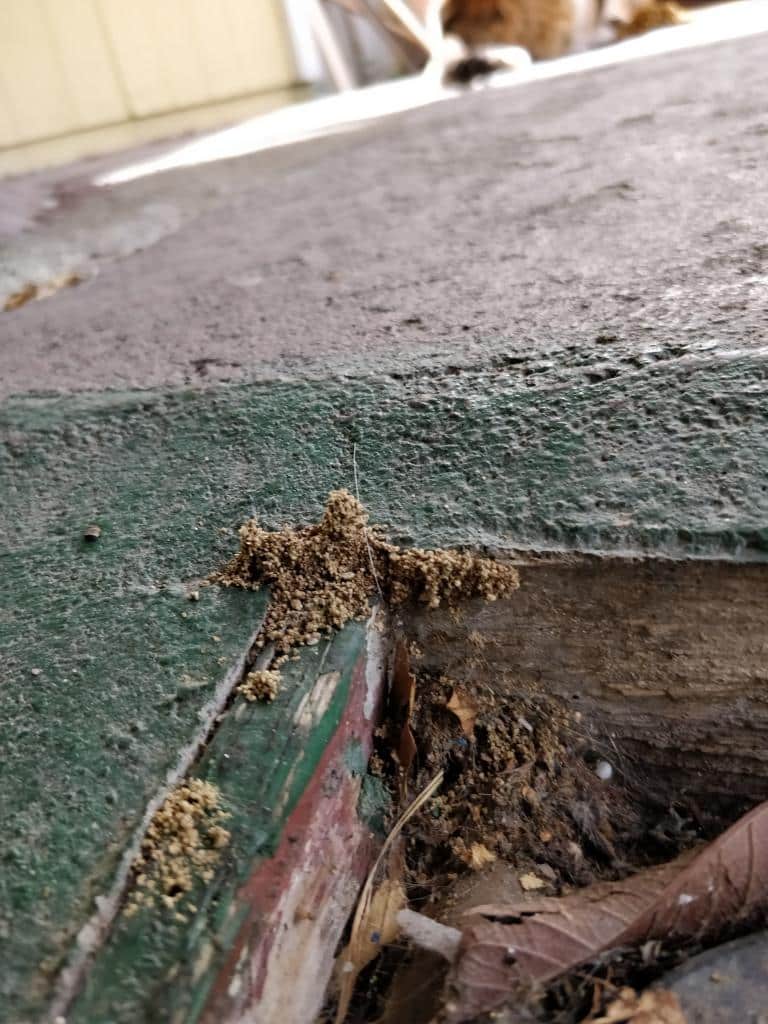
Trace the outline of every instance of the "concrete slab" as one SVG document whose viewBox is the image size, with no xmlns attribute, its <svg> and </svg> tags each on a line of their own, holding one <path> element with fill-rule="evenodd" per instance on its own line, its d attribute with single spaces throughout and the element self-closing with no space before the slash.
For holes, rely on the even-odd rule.
<svg viewBox="0 0 768 1024">
<path fill-rule="evenodd" d="M 768 423 L 765 416 L 765 363 L 756 354 L 691 356 L 584 381 L 584 367 L 568 368 L 568 353 L 556 353 L 550 364 L 500 361 L 472 370 L 435 370 L 428 379 L 379 377 L 223 387 L 197 392 L 7 401 L 3 410 L 4 531 L 13 544 L 3 557 L 6 584 L 0 633 L 4 656 L 0 708 L 9 745 L 0 770 L 6 804 L 5 997 L 24 995 L 15 1015 L 41 1006 L 72 941 L 111 879 L 151 797 L 199 733 L 199 715 L 212 714 L 211 692 L 237 665 L 264 605 L 253 595 L 205 589 L 200 602 L 187 602 L 184 593 L 234 549 L 234 526 L 256 510 L 270 523 L 315 519 L 327 490 L 352 480 L 355 447 L 364 496 L 379 521 L 390 523 L 394 536 L 420 544 L 639 551 L 765 561 L 768 514 L 761 467 L 768 467 Z M 93 545 L 80 538 L 90 522 L 103 530 Z M 550 385 L 527 386 L 537 367 Z"/>
<path fill-rule="evenodd" d="M 0 606 L 2 756 L 3 814 L 1 905 L 3 961 L 0 983 L 3 1020 L 18 1021 L 38 1012 L 50 996 L 51 984 L 98 899 L 105 899 L 149 804 L 166 784 L 183 775 L 235 678 L 265 605 L 265 597 L 207 589 L 197 602 L 188 599 L 214 550 L 222 557 L 234 540 L 219 533 L 217 484 L 209 488 L 199 476 L 194 487 L 179 468 L 195 454 L 177 452 L 153 483 L 128 447 L 101 446 L 97 432 L 83 436 L 70 414 L 51 433 L 43 427 L 37 438 L 12 430 L 3 434 L 3 590 Z M 82 445 L 78 456 L 61 475 L 63 448 Z M 93 543 L 82 538 L 89 524 L 99 524 L 102 536 Z"/>
<path fill-rule="evenodd" d="M 3 275 L 11 292 L 23 276 L 50 276 L 78 269 L 88 282 L 1 317 L 0 386 L 4 395 L 36 390 L 196 384 L 310 370 L 325 376 L 330 362 L 406 369 L 418 355 L 450 361 L 503 340 L 521 354 L 568 344 L 594 352 L 600 337 L 610 336 L 629 354 L 651 343 L 761 347 L 765 335 L 766 197 L 762 182 L 766 93 L 765 37 L 755 37 L 503 90 L 474 93 L 332 137 L 95 190 L 81 180 L 58 186 L 63 205 L 3 248 Z"/>
<path fill-rule="evenodd" d="M 762 932 L 726 944 L 700 954 L 665 977 L 663 984 L 677 994 L 689 1024 L 730 1024 L 737 1021 L 746 1024 L 766 1024 L 768 1020 L 768 933 Z"/>
</svg>

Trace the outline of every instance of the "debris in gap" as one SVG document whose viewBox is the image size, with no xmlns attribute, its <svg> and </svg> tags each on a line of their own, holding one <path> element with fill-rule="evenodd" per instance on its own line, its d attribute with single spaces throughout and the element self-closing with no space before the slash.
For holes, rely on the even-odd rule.
<svg viewBox="0 0 768 1024">
<path fill-rule="evenodd" d="M 467 693 L 455 688 L 452 693 L 446 705 L 447 709 L 456 716 L 466 737 L 471 738 L 473 734 L 478 711 L 477 702 Z"/>
<path fill-rule="evenodd" d="M 355 992 L 354 1019 L 396 1022 L 401 1009 L 419 1024 L 439 1018 L 446 997 L 452 1010 L 461 1005 L 462 989 L 443 991 L 445 973 L 456 979 L 468 944 L 469 929 L 478 924 L 477 909 L 501 907 L 519 922 L 539 921 L 542 963 L 558 951 L 547 946 L 567 922 L 557 915 L 552 932 L 550 905 L 560 910 L 579 904 L 600 917 L 614 913 L 608 899 L 662 868 L 643 869 L 684 850 L 721 825 L 720 817 L 705 818 L 680 796 L 668 804 L 646 799 L 627 771 L 596 771 L 601 760 L 585 716 L 548 697 L 523 697 L 472 681 L 471 661 L 462 681 L 423 670 L 413 673 L 406 642 L 398 643 L 395 675 L 399 697 L 390 703 L 390 724 L 378 732 L 377 762 L 383 771 L 399 743 L 404 716 L 417 749 L 409 767 L 409 786 L 420 787 L 436 769 L 445 773 L 440 793 L 410 819 L 406 833 L 406 884 L 413 910 L 400 911 L 401 941 L 383 955 Z M 543 978 L 525 976 L 515 991 L 508 989 L 500 1002 L 510 1001 L 532 1021 L 581 1021 L 592 1003 L 592 1018 L 606 1012 L 622 984 L 641 990 L 692 948 L 686 938 L 671 946 L 648 936 L 636 946 L 581 951 L 584 958 Z M 495 985 L 492 968 L 503 973 L 512 961 L 482 963 L 482 946 L 475 946 L 467 984 Z M 456 694 L 456 703 L 473 702 L 475 717 L 471 737 L 449 705 Z M 504 948 L 493 933 L 487 955 L 518 958 L 517 940 L 506 936 Z M 463 927 L 457 966 L 435 966 L 437 946 L 453 954 L 458 943 L 457 924 Z M 655 827 L 669 816 L 679 824 L 672 835 L 657 836 Z M 511 927 L 503 920 L 479 920 L 486 927 Z M 428 985 L 434 991 L 412 994 L 413 984 Z M 398 764 L 397 777 L 403 792 L 403 771 Z M 684 859 L 673 863 L 677 872 L 687 863 Z"/>
<path fill-rule="evenodd" d="M 639 995 L 633 988 L 625 987 L 619 992 L 618 997 L 609 1004 L 604 1013 L 597 1017 L 590 1015 L 581 1024 L 688 1024 L 678 998 L 674 993 L 661 989 L 650 989 Z"/>
<path fill-rule="evenodd" d="M 374 887 L 377 875 L 406 824 L 432 797 L 443 782 L 443 773 L 439 772 L 417 796 L 401 814 L 388 834 L 363 886 L 352 922 L 349 943 L 339 956 L 337 963 L 340 977 L 338 1002 L 334 1024 L 343 1022 L 347 1014 L 357 978 L 362 968 L 371 958 L 362 963 L 360 959 L 370 951 L 370 938 L 366 941 L 366 930 L 372 919 L 372 907 L 374 900 Z M 387 890 L 381 901 L 385 911 L 389 908 L 394 908 L 394 937 L 399 933 L 397 914 L 404 904 L 397 905 L 397 897 L 393 898 L 392 890 Z M 378 946 L 383 945 L 380 931 Z"/>
<path fill-rule="evenodd" d="M 471 553 L 449 550 L 402 549 L 386 541 L 379 528 L 368 525 L 368 517 L 362 505 L 346 489 L 330 493 L 322 520 L 315 525 L 272 532 L 262 528 L 254 518 L 240 528 L 240 552 L 211 580 L 225 585 L 256 589 L 264 585 L 271 587 L 271 599 L 265 622 L 257 641 L 259 648 L 273 642 L 280 662 L 295 645 L 315 643 L 325 634 L 369 613 L 369 599 L 380 589 L 386 599 L 396 605 L 413 599 L 434 608 L 443 604 L 454 605 L 462 598 L 481 597 L 489 601 L 510 596 L 520 584 L 517 572 L 512 566 Z"/>
<path fill-rule="evenodd" d="M 600 759 L 595 766 L 595 773 L 600 780 L 605 781 L 609 781 L 613 776 L 613 766 L 607 761 L 603 759 Z"/>
<path fill-rule="evenodd" d="M 715 937 L 724 931 L 765 917 L 768 910 L 768 802 L 759 805 L 696 855 L 689 852 L 674 861 L 642 871 L 621 882 L 601 883 L 559 899 L 553 898 L 476 907 L 463 930 L 462 943 L 449 980 L 452 994 L 447 1020 L 459 1022 L 493 1010 L 527 990 L 531 983 L 545 983 L 608 950 L 657 940 L 680 944 Z"/>
<path fill-rule="evenodd" d="M 249 702 L 259 701 L 264 702 L 272 702 L 278 695 L 281 682 L 281 673 L 276 670 L 255 670 L 248 673 L 242 683 L 237 687 L 237 691 Z"/>
<path fill-rule="evenodd" d="M 416 742 L 411 727 L 411 719 L 415 697 L 416 680 L 410 668 L 410 660 L 408 648 L 401 638 L 396 645 L 392 680 L 389 697 L 390 707 L 390 716 L 396 737 L 392 747 L 399 766 L 399 782 L 401 801 L 406 798 L 406 781 L 417 750 Z"/>
<path fill-rule="evenodd" d="M 519 883 L 524 892 L 529 892 L 539 890 L 547 887 L 547 882 L 532 872 L 528 872 L 519 877 Z"/>
<path fill-rule="evenodd" d="M 580 740 L 571 712 L 552 699 L 540 698 L 535 704 L 512 695 L 501 695 L 482 685 L 473 689 L 450 678 L 421 673 L 417 683 L 410 725 L 418 746 L 418 756 L 413 762 L 411 785 L 418 788 L 440 767 L 446 771 L 446 783 L 427 814 L 418 815 L 409 828 L 408 858 L 414 881 L 429 890 L 451 874 L 463 875 L 471 865 L 471 844 L 478 844 L 515 867 L 517 875 L 530 872 L 543 878 L 552 869 L 555 893 L 572 884 L 589 885 L 598 878 L 625 876 L 624 859 L 648 830 L 648 820 L 629 794 L 610 783 L 600 782 L 576 748 Z M 475 717 L 472 736 L 468 738 L 458 716 L 448 706 L 456 691 L 471 697 Z"/>
<path fill-rule="evenodd" d="M 27 283 L 7 298 L 3 306 L 3 312 L 13 311 L 33 300 L 49 297 L 65 287 L 71 287 L 81 283 L 82 277 L 76 273 L 67 273 L 42 284 L 31 282 Z"/>
<path fill-rule="evenodd" d="M 424 915 L 405 908 L 398 915 L 399 924 L 404 933 L 417 945 L 431 952 L 436 953 L 451 963 L 455 958 L 461 941 L 461 931 Z"/>
<path fill-rule="evenodd" d="M 484 844 L 475 842 L 470 845 L 469 852 L 469 866 L 474 870 L 480 870 L 492 863 L 497 859 L 496 854 L 489 850 Z"/>
<path fill-rule="evenodd" d="M 192 777 L 175 787 L 152 817 L 142 842 L 140 851 L 132 864 L 134 888 L 125 910 L 126 916 L 132 916 L 142 907 L 160 905 L 174 911 L 184 897 L 192 890 L 197 880 L 210 881 L 222 851 L 229 844 L 230 834 L 221 824 L 229 817 L 221 808 L 219 789 L 209 782 Z M 184 915 L 177 912 L 177 917 L 184 920 Z"/>
</svg>

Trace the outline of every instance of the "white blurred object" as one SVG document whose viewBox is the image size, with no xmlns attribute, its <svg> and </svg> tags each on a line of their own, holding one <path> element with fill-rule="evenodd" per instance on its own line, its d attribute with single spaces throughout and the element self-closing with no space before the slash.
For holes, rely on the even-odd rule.
<svg viewBox="0 0 768 1024">
<path fill-rule="evenodd" d="M 305 5 L 313 36 L 324 60 L 334 84 L 339 91 L 343 91 L 355 88 L 357 84 L 356 76 L 336 36 L 327 13 L 320 0 L 305 0 Z"/>
<path fill-rule="evenodd" d="M 256 117 L 223 130 L 169 146 L 166 152 L 118 166 L 97 176 L 93 182 L 98 186 L 113 186 L 152 174 L 239 156 L 335 132 L 350 131 L 367 122 L 402 111 L 450 99 L 456 92 L 420 75 L 310 101 Z M 649 33 L 617 44 L 555 60 L 536 63 L 526 69 L 492 76 L 489 81 L 490 88 L 514 88 L 526 83 L 556 78 L 657 55 L 768 32 L 768 0 L 737 0 L 698 11 L 690 23 Z"/>
<path fill-rule="evenodd" d="M 596 765 L 595 770 L 597 777 L 603 781 L 609 781 L 613 776 L 613 767 L 607 760 L 599 760 Z"/>
</svg>

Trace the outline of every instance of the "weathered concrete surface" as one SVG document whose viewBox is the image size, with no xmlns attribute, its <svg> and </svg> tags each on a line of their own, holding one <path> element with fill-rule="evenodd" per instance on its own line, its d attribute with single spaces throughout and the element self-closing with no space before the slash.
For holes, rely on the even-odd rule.
<svg viewBox="0 0 768 1024">
<path fill-rule="evenodd" d="M 340 137 L 95 193 L 67 187 L 65 205 L 5 247 L 4 259 L 60 269 L 99 270 L 87 283 L 0 317 L 1 457 L 4 596 L 0 608 L 3 827 L 1 1020 L 36 1019 L 77 934 L 111 884 L 126 842 L 182 750 L 197 734 L 212 691 L 237 661 L 264 607 L 259 597 L 206 591 L 199 605 L 185 600 L 184 589 L 234 548 L 232 528 L 254 511 L 271 524 L 315 518 L 329 488 L 352 484 L 355 449 L 364 500 L 399 539 L 421 543 L 647 552 L 764 561 L 768 545 L 765 266 L 765 37 L 505 92 L 475 95 Z M 55 397 L 28 392 L 130 386 L 164 389 Z M 102 538 L 89 548 L 79 539 L 89 522 L 101 524 Z M 223 377 L 238 384 L 205 387 Z"/>
<path fill-rule="evenodd" d="M 761 932 L 702 953 L 666 976 L 662 983 L 678 995 L 689 1024 L 768 1024 L 768 932 Z"/>
<path fill-rule="evenodd" d="M 99 271 L 89 283 L 1 318 L 0 383 L 3 395 L 37 389 L 142 386 L 243 378 L 296 369 L 326 372 L 329 359 L 407 367 L 418 354 L 444 361 L 510 344 L 518 354 L 569 344 L 591 351 L 598 336 L 614 336 L 617 348 L 629 355 L 654 342 L 685 347 L 713 341 L 722 351 L 764 344 L 768 197 L 764 184 L 768 74 L 764 36 L 757 37 L 507 90 L 491 90 L 387 120 L 347 134 L 234 161 L 156 176 L 95 194 L 64 186 L 64 208 L 4 247 L 6 265 L 50 263 L 53 277 L 67 267 Z"/>
</svg>

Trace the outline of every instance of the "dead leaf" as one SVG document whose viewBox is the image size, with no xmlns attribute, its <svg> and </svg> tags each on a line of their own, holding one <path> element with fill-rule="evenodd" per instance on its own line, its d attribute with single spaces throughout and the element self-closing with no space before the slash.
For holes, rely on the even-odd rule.
<svg viewBox="0 0 768 1024">
<path fill-rule="evenodd" d="M 382 948 L 395 940 L 401 930 L 396 917 L 406 904 L 405 892 L 399 880 L 385 879 L 372 896 L 358 925 L 353 931 L 348 945 L 338 959 L 341 971 L 338 1021 L 344 1020 L 357 978 L 362 970 L 381 952 Z"/>
<path fill-rule="evenodd" d="M 453 713 L 458 719 L 465 736 L 471 737 L 473 733 L 478 711 L 478 706 L 471 696 L 462 691 L 454 689 L 450 699 L 446 705 L 447 709 Z"/>
<path fill-rule="evenodd" d="M 703 850 L 688 853 L 670 863 L 637 874 L 621 882 L 601 883 L 559 899 L 543 897 L 521 901 L 476 907 L 463 931 L 461 946 L 450 979 L 455 994 L 447 1019 L 455 1023 L 495 1009 L 532 982 L 547 982 L 606 951 L 621 946 L 632 946 L 655 939 L 678 944 L 716 935 L 725 925 L 732 926 L 768 911 L 768 801 L 755 808 Z"/>
<path fill-rule="evenodd" d="M 588 1018 L 589 1024 L 688 1024 L 677 996 L 668 990 L 656 989 L 646 991 L 639 996 L 632 988 L 623 988 L 606 1009 L 605 1014 L 596 1018 Z"/>
<path fill-rule="evenodd" d="M 525 892 L 532 891 L 546 887 L 547 882 L 534 874 L 529 872 L 522 875 L 519 878 L 520 885 Z"/>
<path fill-rule="evenodd" d="M 10 312 L 20 307 L 38 296 L 38 286 L 33 283 L 28 283 L 8 297 L 5 302 L 3 308 L 4 312 Z"/>
<path fill-rule="evenodd" d="M 410 657 L 406 643 L 402 639 L 397 642 L 390 697 L 393 715 L 400 730 L 395 752 L 402 771 L 401 786 L 401 796 L 405 796 L 404 781 L 416 755 L 417 747 L 410 724 L 415 697 L 416 680 L 410 668 Z"/>
<path fill-rule="evenodd" d="M 405 905 L 405 894 L 402 884 L 397 880 L 385 879 L 374 894 L 365 920 L 354 949 L 349 951 L 359 971 L 370 962 L 380 952 L 382 947 L 392 943 L 399 933 L 399 926 L 397 922 L 397 914 Z"/>
<path fill-rule="evenodd" d="M 3 306 L 3 312 L 9 312 L 17 309 L 30 301 L 51 296 L 63 288 L 75 286 L 81 282 L 82 278 L 76 273 L 68 273 L 39 285 L 33 282 L 28 283 L 7 298 Z"/>
<path fill-rule="evenodd" d="M 407 645 L 404 640 L 398 639 L 395 652 L 394 668 L 391 689 L 391 697 L 394 708 L 406 718 L 410 717 L 413 709 L 416 681 L 410 666 L 410 656 Z"/>
<path fill-rule="evenodd" d="M 472 843 L 469 851 L 470 855 L 469 864 L 473 870 L 480 870 L 486 866 L 497 860 L 496 855 L 483 844 L 479 843 Z"/>
<path fill-rule="evenodd" d="M 337 961 L 340 971 L 339 997 L 334 1024 L 340 1024 L 346 1017 L 356 981 L 362 968 L 389 942 L 399 933 L 398 913 L 405 905 L 405 893 L 399 879 L 387 878 L 375 892 L 373 886 L 380 868 L 389 858 L 390 869 L 399 864 L 402 869 L 402 861 L 391 856 L 393 848 L 405 825 L 432 797 L 442 783 L 445 774 L 441 769 L 401 814 L 389 832 L 362 888 L 351 926 L 350 942 Z M 393 935 L 387 941 L 384 935 Z"/>
<path fill-rule="evenodd" d="M 417 752 L 417 746 L 409 723 L 405 723 L 401 731 L 399 739 L 398 747 L 396 752 L 398 761 L 402 770 L 403 776 L 407 775 L 408 772 Z M 402 783 L 404 784 L 404 777 Z"/>
</svg>

